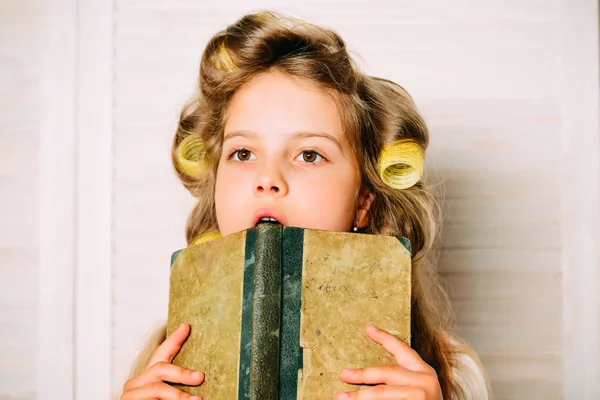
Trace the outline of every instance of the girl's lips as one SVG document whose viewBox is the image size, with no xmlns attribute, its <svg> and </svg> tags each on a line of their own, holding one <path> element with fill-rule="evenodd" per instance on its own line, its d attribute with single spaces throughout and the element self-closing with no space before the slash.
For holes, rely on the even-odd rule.
<svg viewBox="0 0 600 400">
<path fill-rule="evenodd" d="M 272 218 L 268 218 L 264 217 L 266 218 L 261 218 L 258 223 L 259 224 L 264 223 L 277 224 L 281 224 L 276 219 Z"/>
<path fill-rule="evenodd" d="M 252 226 L 256 227 L 260 221 L 264 218 L 274 219 L 275 221 L 270 222 L 277 222 L 282 225 L 286 225 L 284 216 L 279 211 L 272 209 L 260 209 L 255 212 L 253 220 L 253 224 Z"/>
</svg>

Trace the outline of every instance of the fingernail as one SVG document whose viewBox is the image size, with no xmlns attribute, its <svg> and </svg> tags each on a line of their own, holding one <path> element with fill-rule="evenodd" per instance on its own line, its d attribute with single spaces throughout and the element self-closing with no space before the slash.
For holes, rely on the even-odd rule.
<svg viewBox="0 0 600 400">
<path fill-rule="evenodd" d="M 195 379 L 199 379 L 201 377 L 201 373 L 197 371 L 195 371 L 192 373 L 192 377 Z"/>
<path fill-rule="evenodd" d="M 347 375 L 348 375 L 352 374 L 353 370 L 351 369 L 345 368 L 342 370 L 342 374 Z"/>
<path fill-rule="evenodd" d="M 348 394 L 344 392 L 342 393 L 338 393 L 338 395 L 337 399 L 340 400 L 345 400 L 349 398 Z"/>
<path fill-rule="evenodd" d="M 192 396 L 191 395 L 190 400 L 200 400 L 200 397 L 196 396 Z"/>
</svg>

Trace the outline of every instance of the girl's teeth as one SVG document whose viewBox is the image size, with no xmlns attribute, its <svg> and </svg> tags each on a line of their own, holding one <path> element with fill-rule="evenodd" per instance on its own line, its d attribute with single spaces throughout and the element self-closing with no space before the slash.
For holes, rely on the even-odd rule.
<svg viewBox="0 0 600 400">
<path fill-rule="evenodd" d="M 275 218 L 267 217 L 263 217 L 265 218 L 261 218 L 259 222 L 266 222 L 279 223 Z"/>
</svg>

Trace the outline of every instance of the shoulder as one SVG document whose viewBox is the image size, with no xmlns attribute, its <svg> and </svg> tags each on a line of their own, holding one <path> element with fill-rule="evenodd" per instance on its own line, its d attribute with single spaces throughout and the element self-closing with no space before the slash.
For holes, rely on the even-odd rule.
<svg viewBox="0 0 600 400">
<path fill-rule="evenodd" d="M 471 348 L 464 344 L 451 340 L 453 351 L 453 367 L 452 371 L 454 380 L 464 393 L 464 398 L 454 400 L 488 400 L 490 397 L 483 369 L 477 356 Z"/>
</svg>

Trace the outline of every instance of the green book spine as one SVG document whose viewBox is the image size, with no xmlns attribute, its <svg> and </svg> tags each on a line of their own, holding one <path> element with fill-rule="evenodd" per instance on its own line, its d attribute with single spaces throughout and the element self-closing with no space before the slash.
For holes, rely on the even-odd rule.
<svg viewBox="0 0 600 400">
<path fill-rule="evenodd" d="M 255 253 L 256 237 L 256 229 L 249 229 L 246 234 L 245 253 L 243 282 L 242 311 L 239 367 L 238 378 L 238 400 L 250 400 L 251 376 L 252 338 L 252 325 L 254 286 Z"/>
<path fill-rule="evenodd" d="M 282 229 L 281 225 L 262 224 L 258 226 L 255 250 L 256 260 L 254 271 L 254 287 L 252 321 L 251 391 L 250 399 L 254 400 L 278 398 L 280 333 L 281 329 L 281 249 Z"/>
<path fill-rule="evenodd" d="M 279 400 L 297 399 L 298 375 L 303 366 L 303 352 L 300 343 L 300 323 L 302 291 L 302 270 L 304 238 L 304 229 L 284 227 L 282 244 L 282 307 L 281 330 L 280 370 L 279 393 Z"/>
</svg>

